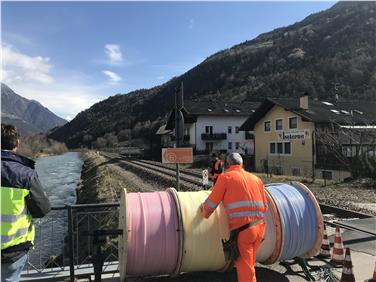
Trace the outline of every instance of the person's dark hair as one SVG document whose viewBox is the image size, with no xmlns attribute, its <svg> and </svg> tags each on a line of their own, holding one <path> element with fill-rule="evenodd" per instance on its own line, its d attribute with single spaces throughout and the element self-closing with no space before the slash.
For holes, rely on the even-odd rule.
<svg viewBox="0 0 376 282">
<path fill-rule="evenodd" d="M 18 131 L 15 126 L 11 125 L 3 124 L 1 124 L 1 149 L 8 150 L 13 150 L 17 145 L 17 140 L 19 139 L 19 135 Z"/>
<path fill-rule="evenodd" d="M 211 157 L 214 158 L 218 157 L 217 156 L 217 154 L 216 153 L 212 153 Z"/>
</svg>

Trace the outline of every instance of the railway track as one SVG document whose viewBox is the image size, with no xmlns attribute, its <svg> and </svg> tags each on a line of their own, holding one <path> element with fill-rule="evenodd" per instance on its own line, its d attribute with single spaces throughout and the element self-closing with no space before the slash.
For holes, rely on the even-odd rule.
<svg viewBox="0 0 376 282">
<path fill-rule="evenodd" d="M 175 169 L 166 166 L 160 165 L 156 165 L 147 161 L 139 160 L 127 159 L 120 155 L 112 153 L 102 152 L 100 153 L 106 157 L 111 159 L 115 159 L 121 163 L 129 165 L 134 167 L 139 168 L 147 169 L 155 173 L 158 173 L 174 178 L 176 177 Z M 194 173 L 182 170 L 180 170 L 180 179 L 181 185 L 190 187 L 194 186 L 194 190 L 202 190 L 203 188 L 201 179 L 198 179 Z M 185 184 L 188 183 L 189 185 Z"/>
<path fill-rule="evenodd" d="M 128 159 L 124 158 L 124 156 L 112 153 L 101 152 L 105 157 L 110 158 L 115 158 L 122 162 L 125 162 L 131 165 L 149 169 L 153 171 L 167 175 L 175 178 L 176 176 L 175 168 L 171 166 L 152 161 L 135 159 Z M 321 210 L 323 214 L 331 214 L 338 218 L 358 218 L 360 219 L 373 217 L 374 216 L 363 213 L 355 211 L 345 209 L 326 204 L 320 203 L 319 202 Z M 202 190 L 202 174 L 193 172 L 182 169 L 180 171 L 180 178 L 182 183 L 187 182 L 196 186 L 198 188 L 194 190 Z M 329 221 L 326 223 L 330 223 Z"/>
</svg>

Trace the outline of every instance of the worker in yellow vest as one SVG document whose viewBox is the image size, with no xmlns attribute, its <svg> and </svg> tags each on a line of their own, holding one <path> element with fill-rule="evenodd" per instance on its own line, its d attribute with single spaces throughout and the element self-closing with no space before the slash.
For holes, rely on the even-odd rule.
<svg viewBox="0 0 376 282">
<path fill-rule="evenodd" d="M 16 153 L 20 143 L 19 135 L 17 130 L 14 126 L 1 124 L 1 188 L 0 192 L 1 200 L 1 282 L 16 282 L 20 280 L 21 272 L 27 261 L 27 254 L 29 249 L 33 247 L 34 235 L 34 227 L 32 223 L 32 218 L 40 218 L 46 215 L 50 210 L 50 204 L 48 199 L 42 188 L 35 170 L 35 162 Z"/>
</svg>

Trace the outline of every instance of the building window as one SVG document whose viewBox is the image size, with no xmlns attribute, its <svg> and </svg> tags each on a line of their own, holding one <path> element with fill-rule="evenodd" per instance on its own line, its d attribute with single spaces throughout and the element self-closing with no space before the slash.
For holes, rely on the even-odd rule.
<svg viewBox="0 0 376 282">
<path fill-rule="evenodd" d="M 271 121 L 265 121 L 264 124 L 264 131 L 266 132 L 270 132 L 271 130 Z"/>
<path fill-rule="evenodd" d="M 277 145 L 277 154 L 283 154 L 283 143 L 282 142 L 278 142 Z"/>
<path fill-rule="evenodd" d="M 324 170 L 322 172 L 322 178 L 327 180 L 331 180 L 333 179 L 333 175 L 332 171 L 328 171 Z"/>
<path fill-rule="evenodd" d="M 213 134 L 213 126 L 205 126 L 205 130 L 206 134 Z"/>
<path fill-rule="evenodd" d="M 236 142 L 235 145 L 235 149 L 238 150 L 239 148 L 239 142 Z"/>
<path fill-rule="evenodd" d="M 270 143 L 270 154 L 275 154 L 276 151 L 275 148 L 276 143 Z"/>
<path fill-rule="evenodd" d="M 228 142 L 228 149 L 231 150 L 232 148 L 232 142 Z"/>
<path fill-rule="evenodd" d="M 289 120 L 289 129 L 296 129 L 298 127 L 297 124 L 297 117 L 290 117 Z"/>
<path fill-rule="evenodd" d="M 277 119 L 276 122 L 276 130 L 283 130 L 283 119 Z"/>
<path fill-rule="evenodd" d="M 285 142 L 284 145 L 284 154 L 289 154 L 287 155 L 291 154 L 291 142 Z"/>
<path fill-rule="evenodd" d="M 232 132 L 232 126 L 228 126 L 228 134 L 231 134 Z"/>
<path fill-rule="evenodd" d="M 300 176 L 300 168 L 292 168 L 292 175 L 295 176 Z"/>
<path fill-rule="evenodd" d="M 239 133 L 239 127 L 237 125 L 235 128 L 235 133 Z"/>
<path fill-rule="evenodd" d="M 270 142 L 269 145 L 269 153 L 272 154 L 287 155 L 291 155 L 291 142 Z"/>
<path fill-rule="evenodd" d="M 271 168 L 272 173 L 276 175 L 283 175 L 283 168 L 280 166 L 275 166 Z"/>
</svg>

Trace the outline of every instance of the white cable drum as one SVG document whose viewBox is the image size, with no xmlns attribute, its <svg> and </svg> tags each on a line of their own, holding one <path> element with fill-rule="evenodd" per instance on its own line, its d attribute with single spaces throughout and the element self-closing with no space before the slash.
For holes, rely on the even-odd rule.
<svg viewBox="0 0 376 282">
<path fill-rule="evenodd" d="M 266 225 L 264 241 L 261 243 L 260 247 L 257 252 L 256 261 L 265 264 L 272 264 L 276 262 L 280 254 L 282 247 L 282 235 L 281 222 L 279 214 L 274 202 L 267 190 L 266 193 L 268 204 L 268 208 L 265 214 L 265 219 Z"/>
<path fill-rule="evenodd" d="M 275 246 L 276 238 L 276 227 L 274 223 L 273 218 L 269 210 L 265 213 L 265 221 L 267 222 L 265 231 L 264 240 L 260 246 L 260 247 L 257 253 L 256 259 L 258 262 L 262 262 L 267 260 L 272 254 L 274 250 Z"/>
</svg>

